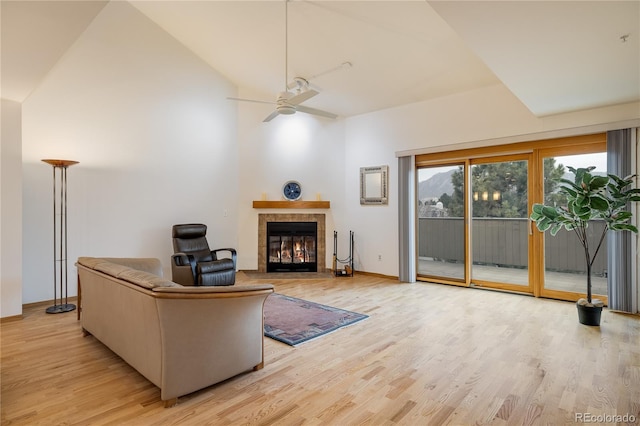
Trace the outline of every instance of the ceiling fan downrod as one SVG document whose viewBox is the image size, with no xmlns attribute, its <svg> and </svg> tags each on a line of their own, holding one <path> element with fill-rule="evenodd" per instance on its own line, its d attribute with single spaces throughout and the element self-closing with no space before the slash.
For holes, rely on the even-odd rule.
<svg viewBox="0 0 640 426">
<path fill-rule="evenodd" d="M 284 88 L 285 92 L 287 91 L 288 79 L 288 4 L 289 0 L 285 0 L 285 68 L 284 77 L 285 75 Z"/>
</svg>

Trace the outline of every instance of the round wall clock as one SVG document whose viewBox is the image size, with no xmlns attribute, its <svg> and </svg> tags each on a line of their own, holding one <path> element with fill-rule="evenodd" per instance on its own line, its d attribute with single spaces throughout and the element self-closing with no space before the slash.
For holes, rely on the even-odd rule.
<svg viewBox="0 0 640 426">
<path fill-rule="evenodd" d="M 301 186 L 299 182 L 291 180 L 286 182 L 283 186 L 283 194 L 286 199 L 292 201 L 298 200 L 301 198 L 302 192 Z"/>
</svg>

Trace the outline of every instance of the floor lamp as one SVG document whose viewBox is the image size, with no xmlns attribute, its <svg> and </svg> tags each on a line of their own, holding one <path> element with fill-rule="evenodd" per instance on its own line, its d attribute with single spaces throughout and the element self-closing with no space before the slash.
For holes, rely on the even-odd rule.
<svg viewBox="0 0 640 426">
<path fill-rule="evenodd" d="M 77 161 L 52 159 L 43 159 L 42 161 L 53 166 L 53 226 L 54 230 L 53 249 L 54 268 L 53 272 L 54 276 L 54 305 L 47 308 L 46 312 L 51 314 L 68 312 L 76 309 L 76 305 L 68 303 L 67 286 L 67 168 L 78 163 Z M 60 294 L 60 303 L 58 303 L 57 291 L 58 287 Z"/>
</svg>

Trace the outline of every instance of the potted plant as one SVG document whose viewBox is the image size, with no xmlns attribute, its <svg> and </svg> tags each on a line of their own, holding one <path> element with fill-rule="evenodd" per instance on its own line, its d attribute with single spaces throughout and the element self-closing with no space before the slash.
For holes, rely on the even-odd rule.
<svg viewBox="0 0 640 426">
<path fill-rule="evenodd" d="M 640 189 L 628 189 L 633 182 L 635 175 L 623 178 L 610 174 L 606 176 L 594 175 L 590 172 L 596 168 L 592 166 L 587 168 L 567 168 L 575 174 L 575 181 L 560 179 L 562 184 L 557 191 L 566 198 L 567 206 L 551 206 L 540 204 L 534 204 L 530 218 L 535 222 L 538 229 L 543 232 L 549 230 L 553 237 L 563 228 L 569 231 L 574 231 L 583 247 L 586 264 L 587 286 L 587 298 L 578 300 L 577 305 L 580 323 L 588 325 L 599 325 L 603 302 L 592 298 L 591 273 L 592 266 L 609 230 L 614 231 L 629 231 L 637 233 L 638 229 L 628 222 L 633 215 L 627 209 L 628 203 L 640 201 Z M 595 248 L 589 245 L 587 230 L 590 220 L 601 219 L 605 225 L 601 234 L 597 238 L 598 243 Z"/>
</svg>

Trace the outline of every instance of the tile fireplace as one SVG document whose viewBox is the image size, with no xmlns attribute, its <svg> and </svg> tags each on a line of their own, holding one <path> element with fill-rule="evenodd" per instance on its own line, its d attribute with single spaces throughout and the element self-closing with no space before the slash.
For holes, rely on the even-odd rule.
<svg viewBox="0 0 640 426">
<path fill-rule="evenodd" d="M 258 235 L 258 272 L 324 272 L 326 269 L 325 214 L 259 214 Z"/>
</svg>

